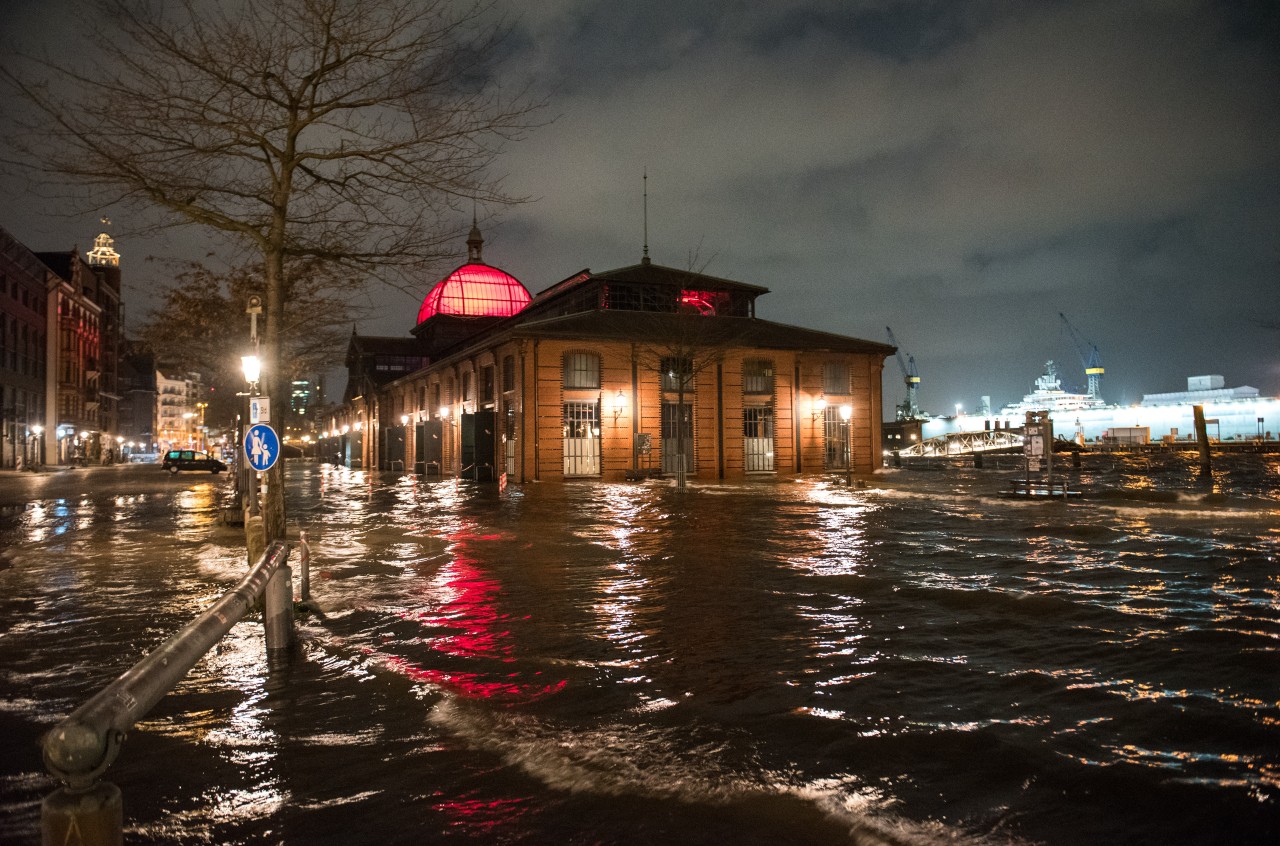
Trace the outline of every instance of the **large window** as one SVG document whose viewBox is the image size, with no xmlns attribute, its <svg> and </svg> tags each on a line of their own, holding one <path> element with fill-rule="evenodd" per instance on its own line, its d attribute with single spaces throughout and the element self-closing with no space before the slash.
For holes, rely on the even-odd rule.
<svg viewBox="0 0 1280 846">
<path fill-rule="evenodd" d="M 828 406 L 824 412 L 824 467 L 829 470 L 839 470 L 848 468 L 850 459 L 849 449 L 850 423 L 842 418 L 838 407 Z"/>
<path fill-rule="evenodd" d="M 850 374 L 848 365 L 843 363 L 829 362 L 823 365 L 823 390 L 826 395 L 836 395 L 840 396 L 850 394 Z"/>
<path fill-rule="evenodd" d="M 774 411 L 772 406 L 747 406 L 743 411 L 744 457 L 744 468 L 746 472 L 772 472 L 774 468 Z"/>
<path fill-rule="evenodd" d="M 599 356 L 593 353 L 574 352 L 565 354 L 563 362 L 563 384 L 565 388 L 576 389 L 598 389 L 600 385 L 600 361 Z"/>
<path fill-rule="evenodd" d="M 504 356 L 502 363 L 501 389 L 504 393 L 515 390 L 515 359 L 513 355 Z"/>
<path fill-rule="evenodd" d="M 664 357 L 661 361 L 661 390 L 670 392 L 689 391 L 693 386 L 693 374 L 692 363 L 688 357 Z"/>
<path fill-rule="evenodd" d="M 491 365 L 481 367 L 481 400 L 484 402 L 492 402 L 494 399 L 495 385 L 495 368 Z"/>
<path fill-rule="evenodd" d="M 566 476 L 591 476 L 600 474 L 600 419 L 599 402 L 564 402 L 563 407 L 564 451 L 564 472 Z"/>
<path fill-rule="evenodd" d="M 746 359 L 744 363 L 743 376 L 743 391 L 747 394 L 772 394 L 774 389 L 774 376 L 773 361 L 766 359 Z"/>
</svg>

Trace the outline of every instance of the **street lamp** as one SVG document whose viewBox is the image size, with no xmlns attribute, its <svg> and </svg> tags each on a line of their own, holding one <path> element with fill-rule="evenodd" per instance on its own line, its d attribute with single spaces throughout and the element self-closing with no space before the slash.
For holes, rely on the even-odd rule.
<svg viewBox="0 0 1280 846">
<path fill-rule="evenodd" d="M 238 464 L 241 469 L 241 488 L 249 497 L 249 514 L 255 517 L 260 514 L 258 480 L 257 473 L 250 468 L 245 450 L 247 432 L 250 425 L 250 415 L 246 412 L 240 436 L 240 453 L 237 457 Z M 242 356 L 242 369 L 244 377 L 250 386 L 249 398 L 258 396 L 258 385 L 261 374 L 261 361 L 256 354 Z M 250 311 L 252 332 L 256 345 L 256 313 L 251 302 Z M 247 399 L 246 403 L 251 403 L 252 399 Z"/>
<path fill-rule="evenodd" d="M 43 441 L 42 434 L 44 430 L 43 426 L 39 424 L 35 424 L 29 428 L 35 442 L 35 446 L 32 457 L 33 464 L 39 466 L 43 464 L 42 456 L 43 450 Z"/>
<path fill-rule="evenodd" d="M 846 486 L 851 488 L 852 480 L 852 470 L 851 427 L 850 422 L 853 410 L 851 404 L 842 404 L 839 410 L 841 418 L 844 424 L 846 439 Z"/>
<path fill-rule="evenodd" d="M 261 363 L 258 355 L 247 355 L 242 357 L 242 369 L 246 380 L 250 383 L 252 392 L 256 393 L 258 383 L 261 373 Z"/>
</svg>

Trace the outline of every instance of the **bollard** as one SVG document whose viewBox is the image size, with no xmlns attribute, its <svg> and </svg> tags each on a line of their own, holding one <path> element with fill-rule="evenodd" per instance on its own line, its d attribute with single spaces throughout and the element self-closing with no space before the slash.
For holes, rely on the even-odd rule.
<svg viewBox="0 0 1280 846">
<path fill-rule="evenodd" d="M 307 531 L 303 530 L 299 532 L 300 560 L 300 598 L 303 603 L 309 602 L 311 598 L 310 593 L 310 577 L 309 573 L 310 553 Z"/>
<path fill-rule="evenodd" d="M 42 846 L 122 846 L 123 817 L 121 792 L 117 786 L 108 782 L 101 782 L 84 790 L 74 790 L 65 787 L 57 789 L 42 800 Z"/>
<path fill-rule="evenodd" d="M 293 597 L 290 566 L 283 564 L 276 571 L 267 584 L 264 591 L 264 623 L 266 647 L 269 656 L 285 653 L 293 646 L 294 638 L 292 607 Z"/>
<path fill-rule="evenodd" d="M 253 515 L 246 513 L 245 518 L 245 529 L 248 564 L 251 566 L 262 557 L 266 549 L 266 542 L 264 521 L 261 514 Z"/>
<path fill-rule="evenodd" d="M 1207 433 L 1207 424 L 1202 405 L 1193 405 L 1193 420 L 1199 451 L 1200 468 L 1199 472 L 1201 479 L 1212 477 L 1211 456 Z"/>
</svg>

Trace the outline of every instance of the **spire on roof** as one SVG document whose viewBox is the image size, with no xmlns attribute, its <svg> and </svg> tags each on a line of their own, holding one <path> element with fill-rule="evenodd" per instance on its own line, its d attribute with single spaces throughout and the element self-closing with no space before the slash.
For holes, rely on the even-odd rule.
<svg viewBox="0 0 1280 846">
<path fill-rule="evenodd" d="M 473 224 L 467 240 L 468 254 L 468 263 L 483 263 L 482 258 L 482 251 L 483 239 L 477 224 L 474 207 L 473 210 Z"/>
<path fill-rule="evenodd" d="M 647 167 L 642 170 L 643 186 L 643 226 L 644 238 L 642 259 L 640 264 L 647 265 L 651 262 L 648 253 L 647 224 Z"/>
</svg>

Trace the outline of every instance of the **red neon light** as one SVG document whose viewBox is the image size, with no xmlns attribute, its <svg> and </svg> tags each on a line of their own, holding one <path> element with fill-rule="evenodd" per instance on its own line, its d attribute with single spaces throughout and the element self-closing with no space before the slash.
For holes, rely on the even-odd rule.
<svg viewBox="0 0 1280 846">
<path fill-rule="evenodd" d="M 531 294 L 516 278 L 497 268 L 482 264 L 472 263 L 458 268 L 431 289 L 423 300 L 416 319 L 419 323 L 437 314 L 447 314 L 467 316 L 510 316 L 522 310 L 531 300 Z"/>
<path fill-rule="evenodd" d="M 713 316 L 717 313 L 717 304 L 723 301 L 725 297 L 724 292 L 684 290 L 679 297 L 679 302 L 682 311 L 695 310 L 704 315 Z"/>
</svg>

